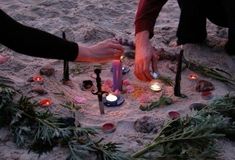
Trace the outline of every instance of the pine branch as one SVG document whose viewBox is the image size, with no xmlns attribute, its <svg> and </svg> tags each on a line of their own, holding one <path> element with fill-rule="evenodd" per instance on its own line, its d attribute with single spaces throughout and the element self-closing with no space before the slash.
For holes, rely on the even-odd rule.
<svg viewBox="0 0 235 160">
<path fill-rule="evenodd" d="M 150 111 L 155 108 L 157 108 L 164 105 L 168 105 L 172 104 L 172 99 L 169 97 L 162 96 L 158 99 L 160 100 L 154 101 L 148 105 L 141 105 L 139 108 L 143 111 Z"/>
<path fill-rule="evenodd" d="M 145 148 L 139 151 L 132 155 L 133 158 L 137 158 L 142 157 L 146 154 L 155 151 L 159 148 L 163 149 L 162 151 L 158 151 L 159 155 L 155 155 L 156 159 L 160 154 L 160 157 L 164 155 L 166 151 L 172 150 L 172 152 L 167 152 L 167 156 L 172 156 L 172 154 L 181 156 L 183 150 L 185 155 L 192 158 L 196 156 L 201 153 L 206 152 L 210 150 L 210 145 L 208 144 L 213 144 L 214 139 L 226 136 L 224 134 L 216 133 L 216 130 L 222 126 L 227 126 L 227 121 L 223 116 L 219 115 L 209 115 L 205 116 L 198 113 L 191 118 L 187 117 L 184 119 L 178 119 L 167 123 L 157 135 L 153 142 Z M 194 153 L 191 153 L 191 149 L 198 151 Z M 190 148 L 186 148 L 186 146 L 191 146 Z M 210 153 L 217 153 L 214 151 Z M 206 155 L 212 157 L 212 155 Z"/>
</svg>

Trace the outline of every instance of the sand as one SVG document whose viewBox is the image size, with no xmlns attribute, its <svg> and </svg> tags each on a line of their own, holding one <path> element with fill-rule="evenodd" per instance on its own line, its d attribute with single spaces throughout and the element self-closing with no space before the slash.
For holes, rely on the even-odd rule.
<svg viewBox="0 0 235 160">
<path fill-rule="evenodd" d="M 184 115 L 190 112 L 189 105 L 196 102 L 207 103 L 211 102 L 201 98 L 200 93 L 196 92 L 192 84 L 186 77 L 192 72 L 186 69 L 182 75 L 182 93 L 188 95 L 188 99 L 181 99 L 173 96 L 173 88 L 168 86 L 163 85 L 164 94 L 173 97 L 175 103 L 169 106 L 147 112 L 143 112 L 139 108 L 140 103 L 147 99 L 149 101 L 160 98 L 162 92 L 158 93 L 150 91 L 148 83 L 141 82 L 137 80 L 133 73 L 134 60 L 125 59 L 124 64 L 130 67 L 131 71 L 123 77 L 130 83 L 130 86 L 137 88 L 142 92 L 137 96 L 132 93 L 123 94 L 126 101 L 121 107 L 111 108 L 105 108 L 105 115 L 100 115 L 98 105 L 97 97 L 93 95 L 88 91 L 81 91 L 80 86 L 83 80 L 89 79 L 95 82 L 92 76 L 94 68 L 98 64 L 86 64 L 70 63 L 70 68 L 82 73 L 78 74 L 73 71 L 70 76 L 74 86 L 73 88 L 61 84 L 63 69 L 63 61 L 45 59 L 32 57 L 16 53 L 5 47 L 0 45 L 0 55 L 7 55 L 11 58 L 5 63 L 0 65 L 0 75 L 9 78 L 13 81 L 15 87 L 30 96 L 34 96 L 34 100 L 38 101 L 42 98 L 51 98 L 54 105 L 50 108 L 53 112 L 61 114 L 61 116 L 70 116 L 73 114 L 59 106 L 68 101 L 80 100 L 81 110 L 75 112 L 76 122 L 80 122 L 82 126 L 99 128 L 106 122 L 112 122 L 116 124 L 117 128 L 115 132 L 111 134 L 104 134 L 99 129 L 99 136 L 114 142 L 122 143 L 123 150 L 132 153 L 143 147 L 147 143 L 151 141 L 153 134 L 146 134 L 135 131 L 133 125 L 136 120 L 144 116 L 149 116 L 164 120 L 169 118 L 167 113 L 173 110 L 177 111 Z M 19 22 L 47 31 L 60 37 L 62 31 L 66 31 L 68 39 L 77 41 L 88 45 L 107 38 L 116 37 L 126 38 L 130 40 L 134 40 L 134 19 L 138 0 L 128 0 L 124 1 L 118 0 L 52 0 L 0 0 L 0 7 Z M 227 34 L 227 30 L 208 23 L 208 42 L 209 46 L 185 45 L 185 56 L 206 65 L 216 67 L 227 70 L 234 75 L 235 60 L 228 56 L 224 52 L 222 48 L 226 40 Z M 172 53 L 179 53 L 179 48 L 170 47 L 176 39 L 176 31 L 178 23 L 179 12 L 178 3 L 174 0 L 169 0 L 164 7 L 156 24 L 155 29 L 155 36 L 152 40 L 154 46 L 162 48 Z M 65 159 L 67 156 L 67 151 L 58 147 L 54 148 L 52 152 L 44 154 L 40 157 L 32 152 L 28 153 L 26 149 L 17 148 L 13 142 L 10 134 L 7 129 L 0 129 L 0 159 L 6 160 L 41 160 L 48 159 L 52 160 Z M 40 85 L 27 82 L 27 79 L 37 74 L 42 67 L 48 65 L 52 66 L 55 70 L 55 75 L 51 77 L 45 77 L 45 81 L 42 86 L 47 90 L 48 94 L 44 96 L 39 96 L 28 92 L 34 87 Z M 221 149 L 221 159 L 226 160 L 231 160 L 235 159 L 235 144 L 226 140 L 217 142 Z M 200 76 L 200 79 L 207 80 L 213 83 L 215 87 L 214 98 L 222 96 L 229 92 L 235 90 L 222 83 L 206 77 Z M 159 64 L 159 72 L 174 79 L 175 74 L 170 71 L 167 66 L 172 62 L 162 60 Z M 103 69 L 101 75 L 104 82 L 112 81 L 111 67 L 111 63 L 102 64 Z M 58 93 L 65 93 L 65 96 L 59 96 Z"/>
</svg>

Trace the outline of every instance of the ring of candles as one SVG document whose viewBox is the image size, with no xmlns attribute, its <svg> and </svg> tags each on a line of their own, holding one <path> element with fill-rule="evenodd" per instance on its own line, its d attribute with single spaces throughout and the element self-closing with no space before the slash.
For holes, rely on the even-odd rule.
<svg viewBox="0 0 235 160">
<path fill-rule="evenodd" d="M 43 82 L 43 80 L 44 80 L 42 76 L 38 75 L 37 75 L 33 77 L 33 81 L 36 82 Z"/>
<path fill-rule="evenodd" d="M 198 75 L 194 73 L 190 74 L 189 73 L 188 79 L 191 80 L 197 80 L 198 79 Z"/>
<path fill-rule="evenodd" d="M 109 93 L 106 97 L 104 97 L 103 101 L 105 106 L 110 107 L 120 106 L 120 105 L 124 103 L 125 99 L 121 96 L 117 96 L 113 94 Z"/>
<path fill-rule="evenodd" d="M 40 100 L 39 103 L 41 107 L 48 107 L 52 104 L 52 100 L 47 98 Z"/>
<path fill-rule="evenodd" d="M 151 90 L 156 92 L 160 92 L 162 89 L 161 85 L 157 82 L 154 82 L 150 84 L 150 88 Z"/>
</svg>

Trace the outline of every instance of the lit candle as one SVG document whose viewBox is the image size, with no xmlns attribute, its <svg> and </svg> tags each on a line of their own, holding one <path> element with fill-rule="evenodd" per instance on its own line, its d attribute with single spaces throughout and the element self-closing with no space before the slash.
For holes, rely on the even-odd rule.
<svg viewBox="0 0 235 160">
<path fill-rule="evenodd" d="M 40 100 L 39 104 L 41 105 L 39 106 L 45 107 L 49 107 L 52 103 L 53 102 L 49 99 L 43 99 L 41 100 Z"/>
<path fill-rule="evenodd" d="M 151 84 L 150 87 L 151 90 L 154 91 L 158 92 L 162 90 L 161 85 L 157 82 L 155 82 Z"/>
<path fill-rule="evenodd" d="M 194 73 L 193 73 L 189 75 L 188 78 L 190 80 L 197 80 L 198 79 L 198 75 Z"/>
<path fill-rule="evenodd" d="M 42 83 L 43 81 L 43 77 L 39 75 L 37 75 L 33 77 L 33 81 L 36 82 Z"/>
<path fill-rule="evenodd" d="M 118 98 L 116 98 L 118 97 L 110 93 L 107 97 L 106 95 L 106 100 L 110 102 L 114 102 L 117 101 Z"/>
<path fill-rule="evenodd" d="M 113 60 L 112 64 L 113 72 L 113 91 L 119 90 L 120 92 L 122 89 L 122 64 L 120 60 Z"/>
</svg>

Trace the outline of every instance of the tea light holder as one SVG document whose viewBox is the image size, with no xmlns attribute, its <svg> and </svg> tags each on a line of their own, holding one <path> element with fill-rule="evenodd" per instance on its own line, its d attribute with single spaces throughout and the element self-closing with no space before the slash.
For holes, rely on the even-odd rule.
<svg viewBox="0 0 235 160">
<path fill-rule="evenodd" d="M 154 82 L 150 83 L 150 89 L 155 92 L 160 92 L 162 89 L 161 85 L 159 85 L 161 84 L 157 82 Z"/>
<path fill-rule="evenodd" d="M 189 80 L 194 81 L 198 79 L 198 75 L 194 73 L 190 73 L 192 74 L 189 74 L 188 78 Z"/>
<path fill-rule="evenodd" d="M 50 99 L 45 98 L 45 99 L 40 100 L 39 104 L 40 104 L 41 107 L 48 107 L 52 105 L 52 100 Z"/>
<path fill-rule="evenodd" d="M 36 82 L 40 83 L 41 85 L 44 81 L 44 80 L 42 76 L 38 75 L 37 75 L 33 77 L 33 81 Z"/>
<path fill-rule="evenodd" d="M 209 100 L 213 98 L 213 95 L 211 91 L 203 91 L 205 92 L 201 92 L 201 95 L 202 99 L 207 100 Z"/>
<path fill-rule="evenodd" d="M 168 114 L 169 117 L 173 120 L 180 118 L 180 113 L 176 111 L 169 111 Z"/>
<path fill-rule="evenodd" d="M 119 95 L 117 96 L 110 93 L 111 94 L 109 94 L 105 97 L 103 98 L 103 102 L 105 106 L 110 107 L 114 107 L 119 106 L 123 104 L 125 100 L 122 96 Z"/>
<path fill-rule="evenodd" d="M 93 82 L 90 80 L 84 80 L 82 83 L 81 88 L 83 91 L 92 89 L 93 87 Z"/>
<path fill-rule="evenodd" d="M 105 133 L 111 133 L 115 131 L 116 129 L 116 128 L 115 124 L 111 123 L 106 123 L 102 125 L 102 131 Z"/>
</svg>

